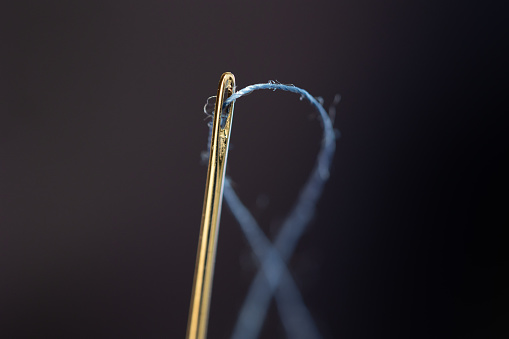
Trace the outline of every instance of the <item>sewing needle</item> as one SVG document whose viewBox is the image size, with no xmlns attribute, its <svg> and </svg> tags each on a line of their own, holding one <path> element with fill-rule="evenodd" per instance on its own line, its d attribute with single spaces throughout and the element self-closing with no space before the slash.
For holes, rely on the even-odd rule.
<svg viewBox="0 0 509 339">
<path fill-rule="evenodd" d="M 235 92 L 235 78 L 232 73 L 226 72 L 221 77 L 218 89 L 213 119 L 213 123 L 207 179 L 201 224 L 199 243 L 193 283 L 193 287 L 186 339 L 205 339 L 206 337 L 213 277 L 221 208 L 223 196 L 223 190 L 231 127 L 234 107 L 234 101 L 229 105 L 222 114 L 223 102 Z"/>
</svg>

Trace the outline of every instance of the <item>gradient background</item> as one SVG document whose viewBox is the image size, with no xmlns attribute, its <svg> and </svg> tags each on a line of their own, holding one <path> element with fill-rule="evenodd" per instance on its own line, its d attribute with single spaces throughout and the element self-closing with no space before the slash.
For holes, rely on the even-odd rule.
<svg viewBox="0 0 509 339">
<path fill-rule="evenodd" d="M 507 269 L 502 253 L 502 226 L 507 227 L 507 127 L 502 120 L 502 80 L 507 78 L 506 58 L 500 53 L 507 37 L 502 6 L 470 2 L 416 1 L 245 2 L 95 1 L 18 1 L 1 7 L 0 107 L 0 338 L 183 338 L 185 334 L 207 168 L 199 163 L 208 133 L 202 109 L 207 97 L 215 95 L 220 75 L 227 70 L 236 74 L 238 88 L 270 80 L 292 83 L 324 98 L 326 108 L 336 93 L 342 94 L 335 125 L 341 132 L 331 177 L 318 207 L 318 214 L 289 265 L 324 338 L 505 338 L 508 330 L 508 279 L 501 274 Z M 240 195 L 270 236 L 274 233 L 312 167 L 320 139 L 320 127 L 310 107 L 291 93 L 257 93 L 237 101 L 228 170 Z M 228 338 L 256 267 L 247 244 L 227 208 L 222 219 L 208 338 Z M 261 338 L 285 337 L 273 304 Z"/>
</svg>

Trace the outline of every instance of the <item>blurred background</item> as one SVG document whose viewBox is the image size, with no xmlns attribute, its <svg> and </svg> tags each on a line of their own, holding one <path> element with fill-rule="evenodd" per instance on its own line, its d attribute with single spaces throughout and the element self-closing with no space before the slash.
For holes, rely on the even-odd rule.
<svg viewBox="0 0 509 339">
<path fill-rule="evenodd" d="M 19 1 L 1 5 L 0 105 L 0 338 L 181 338 L 185 335 L 207 169 L 199 159 L 209 136 L 202 105 L 216 92 L 219 79 L 224 71 L 234 72 L 239 88 L 270 80 L 294 84 L 324 98 L 326 109 L 337 93 L 341 94 L 335 125 L 341 132 L 331 175 L 313 221 L 288 265 L 324 338 L 507 338 L 508 286 L 501 228 L 507 227 L 507 127 L 502 119 L 502 81 L 508 74 L 502 50 L 507 36 L 502 3 L 424 1 L 206 2 L 92 0 L 88 1 Z M 293 94 L 268 91 L 237 100 L 228 169 L 238 193 L 270 238 L 274 236 L 312 167 L 320 144 L 321 127 L 311 107 Z M 257 265 L 239 228 L 229 211 L 224 207 L 220 232 L 208 338 L 228 338 Z M 285 338 L 274 303 L 262 331 L 261 338 Z"/>
</svg>

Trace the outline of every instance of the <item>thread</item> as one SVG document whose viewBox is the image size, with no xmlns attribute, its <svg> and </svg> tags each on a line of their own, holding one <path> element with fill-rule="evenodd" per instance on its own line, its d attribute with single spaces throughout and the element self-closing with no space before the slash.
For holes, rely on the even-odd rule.
<svg viewBox="0 0 509 339">
<path fill-rule="evenodd" d="M 301 100 L 305 99 L 318 111 L 323 132 L 320 150 L 311 174 L 301 190 L 295 204 L 283 222 L 282 226 L 273 243 L 267 238 L 249 211 L 242 203 L 231 186 L 230 178 L 225 179 L 224 192 L 224 198 L 230 210 L 236 219 L 260 264 L 260 268 L 250 287 L 245 300 L 242 306 L 232 335 L 233 339 L 256 339 L 260 332 L 272 298 L 275 297 L 276 302 L 284 328 L 289 338 L 321 338 L 318 330 L 286 265 L 306 227 L 314 216 L 316 204 L 322 193 L 325 183 L 328 178 L 335 148 L 335 132 L 333 128 L 331 119 L 320 102 L 306 91 L 293 85 L 285 85 L 271 80 L 267 83 L 251 85 L 236 92 L 224 102 L 223 109 L 239 98 L 258 90 L 281 90 L 299 94 Z M 335 105 L 340 101 L 337 95 L 334 100 Z M 213 124 L 209 124 L 211 130 Z"/>
</svg>

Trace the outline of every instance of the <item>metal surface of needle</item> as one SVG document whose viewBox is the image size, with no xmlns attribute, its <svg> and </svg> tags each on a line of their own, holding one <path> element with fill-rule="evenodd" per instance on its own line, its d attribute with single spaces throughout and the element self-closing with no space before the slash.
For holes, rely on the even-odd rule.
<svg viewBox="0 0 509 339">
<path fill-rule="evenodd" d="M 206 338 L 214 269 L 216 251 L 223 192 L 224 180 L 234 106 L 234 101 L 229 105 L 222 114 L 223 102 L 235 92 L 235 78 L 232 73 L 226 72 L 221 77 L 218 89 L 215 107 L 208 170 L 198 250 L 193 285 L 193 289 L 190 308 L 186 339 L 202 339 Z"/>
</svg>

